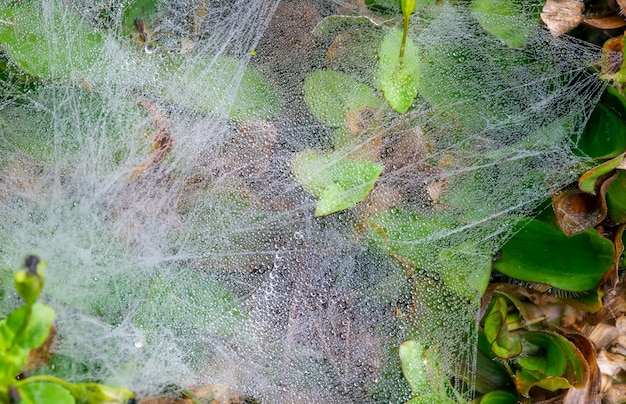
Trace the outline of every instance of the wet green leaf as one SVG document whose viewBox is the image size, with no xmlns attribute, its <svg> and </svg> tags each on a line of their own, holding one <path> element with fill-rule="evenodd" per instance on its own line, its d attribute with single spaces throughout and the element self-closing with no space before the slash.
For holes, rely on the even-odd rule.
<svg viewBox="0 0 626 404">
<path fill-rule="evenodd" d="M 353 79 L 346 74 L 329 70 L 319 70 L 307 75 L 303 86 L 304 98 L 312 114 L 321 121 L 332 126 L 340 126 L 345 125 L 345 115 L 350 112 L 354 112 L 368 108 L 380 109 L 383 103 L 368 86 Z"/>
<path fill-rule="evenodd" d="M 73 13 L 59 0 L 46 3 L 47 7 L 45 14 L 42 5 L 42 0 L 3 2 L 0 6 L 0 42 L 6 55 L 25 72 L 32 76 L 49 79 L 63 78 L 78 81 L 104 77 L 107 73 L 107 68 L 104 62 L 105 37 L 103 33 L 86 25 L 78 16 Z M 51 46 L 52 43 L 63 43 L 58 46 Z"/>
<path fill-rule="evenodd" d="M 399 354 L 402 365 L 402 371 L 411 388 L 413 395 L 418 396 L 424 395 L 430 393 L 430 386 L 428 382 L 428 375 L 426 367 L 426 361 L 425 354 L 426 350 L 418 341 L 406 341 L 399 346 Z"/>
<path fill-rule="evenodd" d="M 324 153 L 313 150 L 308 150 L 298 154 L 292 161 L 292 170 L 301 185 L 319 199 L 315 211 L 315 216 L 323 216 L 352 207 L 367 197 L 384 168 L 381 164 L 367 161 L 349 161 L 342 155 L 338 153 Z"/>
<path fill-rule="evenodd" d="M 71 404 L 75 403 L 75 400 L 68 390 L 56 383 L 44 382 L 32 382 L 19 385 L 17 389 L 21 399 L 20 404 Z"/>
<path fill-rule="evenodd" d="M 236 121 L 260 120 L 272 118 L 280 109 L 281 101 L 277 92 L 266 78 L 259 72 L 251 68 L 246 68 L 234 59 L 222 57 L 217 59 L 205 58 L 189 59 L 179 66 L 171 69 L 168 75 L 171 79 L 164 78 L 159 92 L 171 101 L 179 105 L 204 113 L 226 114 Z M 236 80 L 241 75 L 241 81 Z M 179 78 L 186 77 L 185 81 Z"/>
<path fill-rule="evenodd" d="M 535 16 L 527 11 L 530 2 L 515 0 L 474 0 L 471 5 L 470 9 L 474 16 L 485 30 L 495 37 L 501 40 L 511 47 L 522 47 L 527 41 L 530 36 L 539 26 L 539 18 L 538 11 Z M 535 7 L 537 11 L 540 9 Z"/>
<path fill-rule="evenodd" d="M 439 259 L 442 265 L 444 280 L 447 286 L 459 294 L 471 300 L 479 299 L 484 293 L 488 285 L 491 268 L 492 258 L 489 254 L 484 254 L 468 246 L 461 245 L 457 247 L 442 249 L 439 254 Z"/>
<path fill-rule="evenodd" d="M 407 38 L 404 48 L 404 54 L 400 59 L 400 50 L 402 39 L 402 32 L 398 29 L 391 29 L 385 36 L 379 50 L 379 63 L 376 72 L 376 76 L 386 100 L 397 112 L 402 113 L 407 112 L 418 92 L 419 57 L 417 48 L 411 39 Z"/>
<path fill-rule="evenodd" d="M 501 254 L 494 262 L 493 267 L 504 274 L 521 280 L 548 284 L 560 289 L 577 292 L 589 290 L 595 288 L 603 275 L 612 267 L 614 259 L 614 247 L 611 241 L 603 237 L 595 230 L 591 229 L 568 238 L 558 227 L 535 220 L 530 220 L 517 225 L 518 233 L 501 248 Z"/>
<path fill-rule="evenodd" d="M 593 158 L 601 159 L 612 158 L 626 151 L 626 99 L 615 88 L 608 86 L 602 95 L 600 101 L 595 107 L 586 125 L 583 133 L 577 142 L 578 148 L 585 154 Z"/>
</svg>

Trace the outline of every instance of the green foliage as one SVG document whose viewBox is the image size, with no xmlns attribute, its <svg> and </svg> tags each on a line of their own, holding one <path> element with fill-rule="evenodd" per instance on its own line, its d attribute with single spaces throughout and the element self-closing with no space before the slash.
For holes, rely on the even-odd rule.
<svg viewBox="0 0 626 404">
<path fill-rule="evenodd" d="M 528 7 L 528 3 L 533 3 L 522 0 L 474 0 L 470 8 L 471 11 L 483 28 L 492 35 L 512 47 L 522 47 L 527 41 L 529 37 L 539 26 L 539 22 L 538 13 L 533 14 L 526 11 L 524 7 Z M 539 10 L 538 3 L 535 8 Z"/>
<path fill-rule="evenodd" d="M 69 11 L 61 0 L 47 3 L 51 6 L 48 16 L 42 11 L 42 0 L 29 0 L 31 1 L 3 2 L 0 6 L 0 42 L 6 55 L 25 72 L 32 76 L 47 79 L 68 79 L 76 81 L 96 77 L 103 78 L 108 72 L 102 63 L 104 55 L 102 51 L 105 47 L 105 34 L 88 26 L 77 16 Z M 53 36 L 65 35 L 69 42 L 58 46 L 51 46 Z"/>
<path fill-rule="evenodd" d="M 303 87 L 304 99 L 313 115 L 321 121 L 331 126 L 344 126 L 346 113 L 355 112 L 368 108 L 379 109 L 382 104 L 380 99 L 374 95 L 373 91 L 366 85 L 358 82 L 346 74 L 329 70 L 318 70 L 307 75 Z"/>
<path fill-rule="evenodd" d="M 402 364 L 403 373 L 411 388 L 413 398 L 406 404 L 452 404 L 456 402 L 453 398 L 446 395 L 446 391 L 450 391 L 452 389 L 445 380 L 441 376 L 437 359 L 438 354 L 436 348 L 425 348 L 419 342 L 410 340 L 401 344 L 399 350 L 399 354 Z"/>
<path fill-rule="evenodd" d="M 603 237 L 595 230 L 591 229 L 571 237 L 567 237 L 558 227 L 535 220 L 528 220 L 520 223 L 517 227 L 518 233 L 501 248 L 500 256 L 494 261 L 493 267 L 503 273 L 516 279 L 533 282 L 544 283 L 566 291 L 579 292 L 589 290 L 596 287 L 604 274 L 612 267 L 614 259 L 614 247 L 611 241 Z"/>
<path fill-rule="evenodd" d="M 167 76 L 157 83 L 158 87 L 157 91 L 172 102 L 185 107 L 204 113 L 212 112 L 226 113 L 235 120 L 240 121 L 267 119 L 271 118 L 279 111 L 281 102 L 277 92 L 262 74 L 251 68 L 245 68 L 237 61 L 229 57 L 209 58 L 188 58 L 182 63 L 168 70 Z M 240 81 L 239 89 L 232 85 Z M 180 81 L 179 77 L 186 77 L 184 81 Z"/>
<path fill-rule="evenodd" d="M 408 209 L 397 209 L 390 211 L 386 211 L 372 216 L 369 221 L 373 239 L 378 246 L 388 251 L 392 256 L 404 263 L 409 263 L 416 268 L 422 269 L 422 262 L 436 263 L 440 265 L 432 265 L 427 269 L 442 277 L 448 289 L 472 301 L 483 294 L 487 286 L 491 269 L 491 258 L 489 254 L 479 251 L 472 245 L 464 243 L 441 249 L 433 248 L 433 242 L 451 231 L 458 223 L 455 219 L 443 212 L 432 216 L 426 216 Z"/>
<path fill-rule="evenodd" d="M 399 113 L 407 112 L 418 92 L 418 82 L 419 60 L 417 47 L 413 43 L 412 39 L 408 39 L 397 29 L 392 29 L 385 36 L 379 50 L 379 62 L 376 73 L 376 78 L 380 84 L 380 87 L 389 105 Z"/>
<path fill-rule="evenodd" d="M 128 389 L 103 385 L 96 383 L 81 383 L 73 384 L 53 376 L 38 375 L 19 379 L 15 378 L 25 366 L 32 350 L 41 346 L 48 337 L 55 317 L 55 310 L 36 301 L 44 285 L 46 263 L 35 256 L 28 256 L 24 267 L 14 274 L 15 288 L 20 296 L 24 299 L 25 304 L 11 312 L 6 318 L 0 321 L 0 402 L 17 402 L 31 404 L 69 404 L 77 402 L 97 404 L 101 403 L 116 404 L 125 404 L 134 398 L 134 393 Z"/>
<path fill-rule="evenodd" d="M 573 387 L 577 388 L 586 384 L 590 376 L 589 366 L 586 359 L 573 343 L 558 333 L 544 330 L 539 323 L 544 318 L 531 318 L 531 310 L 527 310 L 524 303 L 511 294 L 496 290 L 481 321 L 482 331 L 493 355 L 504 360 L 509 364 L 506 368 L 509 375 L 515 379 L 515 386 L 519 394 L 527 397 L 531 388 L 536 387 L 551 391 Z M 484 398 L 485 402 L 494 402 L 501 395 L 509 402 L 512 395 L 503 391 L 497 394 L 489 392 Z M 506 386 L 495 387 L 495 391 Z"/>
<path fill-rule="evenodd" d="M 602 95 L 600 101 L 595 107 L 591 115 L 583 133 L 577 142 L 577 146 L 581 152 L 593 158 L 599 159 L 612 158 L 622 153 L 626 150 L 626 99 L 615 88 L 608 86 Z"/>
<path fill-rule="evenodd" d="M 319 199 L 315 211 L 315 216 L 323 216 L 349 208 L 366 198 L 374 186 L 376 180 L 382 172 L 384 167 L 380 164 L 366 161 L 351 161 L 339 153 L 324 153 L 313 150 L 308 150 L 298 154 L 292 161 L 292 170 L 303 187 Z"/>
</svg>

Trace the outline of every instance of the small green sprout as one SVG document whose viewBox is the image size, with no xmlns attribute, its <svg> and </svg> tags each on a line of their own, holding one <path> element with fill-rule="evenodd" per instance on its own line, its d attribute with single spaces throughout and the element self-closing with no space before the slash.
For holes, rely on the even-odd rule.
<svg viewBox="0 0 626 404">
<path fill-rule="evenodd" d="M 129 389 L 88 382 L 84 383 L 71 383 L 55 376 L 39 375 L 24 377 L 20 374 L 26 365 L 30 352 L 43 344 L 49 336 L 55 316 L 54 309 L 37 301 L 45 282 L 46 262 L 34 255 L 29 255 L 25 260 L 24 266 L 14 274 L 15 289 L 25 304 L 11 312 L 5 319 L 0 320 L 0 403 L 45 404 L 70 404 L 77 403 L 100 404 L 126 404 L 135 402 L 135 394 Z"/>
</svg>

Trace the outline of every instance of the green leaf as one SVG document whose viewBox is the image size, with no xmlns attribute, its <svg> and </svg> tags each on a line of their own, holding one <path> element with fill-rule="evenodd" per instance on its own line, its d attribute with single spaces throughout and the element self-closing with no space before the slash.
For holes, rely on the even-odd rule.
<svg viewBox="0 0 626 404">
<path fill-rule="evenodd" d="M 431 393 L 428 381 L 428 375 L 426 367 L 426 360 L 425 356 L 426 350 L 418 341 L 406 341 L 399 346 L 399 354 L 402 365 L 402 371 L 411 388 L 411 390 L 414 396 L 419 396 Z"/>
<path fill-rule="evenodd" d="M 501 360 L 498 360 L 496 355 L 491 351 L 490 344 L 484 333 L 484 329 L 480 328 L 478 334 L 478 348 L 475 372 L 468 376 L 467 383 L 474 383 L 474 390 L 478 393 L 487 393 L 499 389 L 506 389 L 512 387 L 512 382 L 511 377 L 503 365 Z"/>
<path fill-rule="evenodd" d="M 458 294 L 472 300 L 480 299 L 488 286 L 491 270 L 492 257 L 488 254 L 483 254 L 469 246 L 461 245 L 457 247 L 442 249 L 439 254 L 439 259 L 443 267 L 443 274 L 446 285 Z"/>
<path fill-rule="evenodd" d="M 364 84 L 356 81 L 346 74 L 329 70 L 318 70 L 307 75 L 303 87 L 304 99 L 313 115 L 321 121 L 332 126 L 340 126 L 345 125 L 345 115 L 349 112 L 356 112 L 368 108 L 379 109 L 382 105 L 381 100 L 375 96 L 372 90 Z"/>
<path fill-rule="evenodd" d="M 585 127 L 586 128 L 577 142 L 578 149 L 583 153 L 593 158 L 599 159 L 612 158 L 626 151 L 626 99 L 613 87 L 607 86 L 599 102 L 595 107 Z"/>
<path fill-rule="evenodd" d="M 495 49 L 493 57 L 501 64 L 497 66 L 475 63 L 485 57 L 477 50 L 457 44 L 450 43 L 436 45 L 426 51 L 422 51 L 418 82 L 420 95 L 436 108 L 451 114 L 458 119 L 462 126 L 473 131 L 481 131 L 492 122 L 505 121 L 510 118 L 510 99 L 517 96 L 510 85 L 494 79 L 494 75 L 504 74 L 510 66 L 524 64 L 519 54 L 513 54 L 510 49 Z M 504 94 L 511 94 L 506 101 L 499 97 L 488 97 L 484 94 Z"/>
<path fill-rule="evenodd" d="M 261 120 L 272 118 L 280 109 L 281 101 L 277 92 L 266 78 L 259 72 L 251 68 L 246 68 L 236 60 L 226 57 L 214 58 L 208 58 L 186 59 L 185 63 L 171 69 L 167 74 L 171 81 L 164 77 L 159 83 L 161 87 L 160 93 L 174 103 L 204 113 L 210 113 L 226 114 L 236 121 Z M 185 81 L 179 78 L 185 76 Z M 236 79 L 241 76 L 240 82 Z"/>
<path fill-rule="evenodd" d="M 474 0 L 470 7 L 471 12 L 483 28 L 492 35 L 512 47 L 522 47 L 527 41 L 530 36 L 539 26 L 538 11 L 535 15 L 528 12 L 524 6 L 528 7 L 527 2 L 516 0 Z"/>
<path fill-rule="evenodd" d="M 608 210 L 608 214 L 612 220 L 618 223 L 626 223 L 626 171 L 622 170 L 618 170 L 617 175 L 610 185 L 608 186 L 606 194 L 606 199 Z"/>
<path fill-rule="evenodd" d="M 107 76 L 107 64 L 103 64 L 105 45 L 105 38 L 102 32 L 88 26 L 59 0 L 47 1 L 45 13 L 41 0 L 2 2 L 0 9 L 0 42 L 6 55 L 25 72 L 33 76 L 48 79 L 70 79 L 74 81 Z M 50 45 L 59 42 L 58 46 Z"/>
<path fill-rule="evenodd" d="M 139 327 L 150 332 L 158 332 L 165 325 L 170 329 L 175 330 L 176 336 L 183 336 L 195 329 L 202 329 L 206 332 L 213 332 L 226 336 L 232 336 L 237 333 L 245 317 L 232 294 L 225 288 L 204 274 L 192 271 L 183 273 L 176 271 L 168 277 L 157 277 L 151 282 L 150 289 L 142 304 L 134 318 L 134 323 Z"/>
<path fill-rule="evenodd" d="M 146 113 L 137 106 L 136 100 L 116 94 L 111 98 L 105 95 L 76 86 L 62 85 L 35 86 L 29 93 L 28 101 L 17 104 L 10 104 L 0 109 L 0 128 L 3 138 L 11 145 L 41 162 L 61 164 L 67 159 L 84 158 L 85 151 L 81 140 L 84 133 L 89 133 L 96 138 L 109 141 L 111 145 L 107 152 L 114 161 L 129 153 L 129 140 L 133 137 L 132 133 L 137 131 L 138 122 L 145 122 Z M 148 152 L 152 143 L 142 136 L 139 144 Z M 110 159 L 102 159 L 99 164 L 104 164 Z M 67 101 L 61 103 L 60 99 Z"/>
<path fill-rule="evenodd" d="M 518 400 L 517 396 L 507 391 L 497 390 L 499 391 L 492 391 L 484 395 L 480 400 L 479 404 L 517 404 Z"/>
<path fill-rule="evenodd" d="M 390 106 L 400 113 L 407 112 L 418 92 L 419 59 L 417 48 L 411 39 L 407 37 L 404 49 L 404 55 L 400 59 L 400 51 L 403 32 L 396 28 L 389 31 L 385 36 L 379 50 L 379 63 L 376 72 L 376 78 L 384 95 Z"/>
<path fill-rule="evenodd" d="M 27 382 L 18 386 L 17 389 L 21 399 L 20 404 L 71 404 L 75 403 L 75 400 L 68 390 L 56 383 L 44 382 L 34 382 L 28 383 L 28 379 Z"/>
<path fill-rule="evenodd" d="M 130 390 L 126 388 L 110 386 L 91 382 L 86 382 L 84 383 L 77 383 L 68 388 L 73 396 L 81 403 L 106 404 L 127 404 L 135 398 L 135 394 Z"/>
<path fill-rule="evenodd" d="M 338 153 L 324 153 L 313 150 L 307 150 L 298 154 L 292 161 L 292 170 L 301 185 L 319 199 L 315 211 L 315 216 L 323 216 L 352 207 L 367 197 L 384 168 L 381 164 L 367 161 L 350 161 Z"/>
<path fill-rule="evenodd" d="M 544 283 L 566 291 L 579 292 L 589 290 L 597 286 L 603 274 L 612 268 L 614 257 L 614 247 L 611 241 L 603 237 L 595 230 L 591 229 L 568 238 L 558 227 L 535 220 L 530 220 L 517 224 L 518 233 L 501 248 L 501 254 L 494 262 L 493 267 L 499 271 L 516 279 L 533 282 Z"/>
<path fill-rule="evenodd" d="M 13 344 L 25 349 L 33 349 L 41 346 L 48 336 L 55 317 L 55 311 L 50 307 L 40 303 L 36 303 L 31 306 L 21 306 L 8 315 L 6 325 L 14 334 Z M 21 331 L 26 319 L 28 322 L 25 329 Z M 27 313 L 32 307 L 32 312 L 28 318 Z"/>
</svg>

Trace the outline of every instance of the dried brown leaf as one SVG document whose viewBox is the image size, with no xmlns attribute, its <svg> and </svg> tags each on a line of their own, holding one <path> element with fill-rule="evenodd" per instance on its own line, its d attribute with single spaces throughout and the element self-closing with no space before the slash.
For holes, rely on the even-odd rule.
<svg viewBox="0 0 626 404">
<path fill-rule="evenodd" d="M 598 195 L 592 195 L 576 189 L 553 195 L 552 200 L 553 207 L 555 214 L 556 223 L 566 235 L 571 236 L 577 234 L 594 227 L 604 220 L 607 214 L 607 206 L 605 201 L 603 191 Z"/>
<path fill-rule="evenodd" d="M 544 6 L 541 14 L 541 18 L 553 36 L 558 36 L 568 32 L 580 24 L 583 20 L 583 15 L 584 5 L 582 1 L 576 0 L 547 0 Z"/>
<path fill-rule="evenodd" d="M 591 26 L 595 28 L 608 30 L 613 29 L 617 29 L 626 26 L 626 21 L 623 15 L 619 13 L 615 13 L 606 16 L 596 17 L 585 17 L 582 22 L 587 25 Z"/>
</svg>

